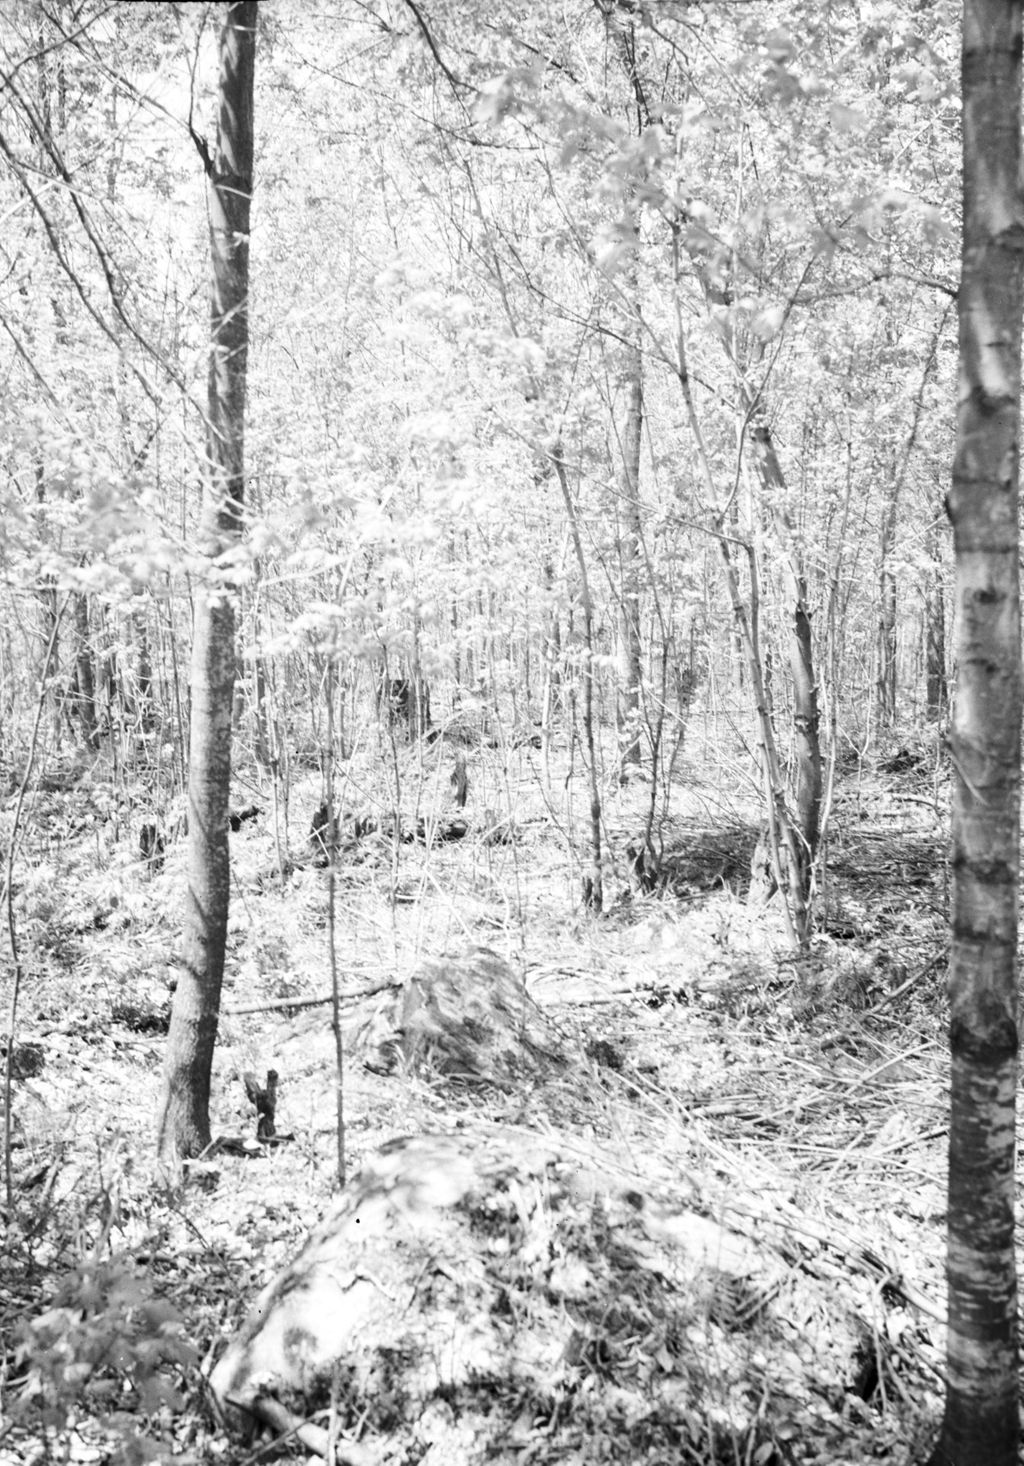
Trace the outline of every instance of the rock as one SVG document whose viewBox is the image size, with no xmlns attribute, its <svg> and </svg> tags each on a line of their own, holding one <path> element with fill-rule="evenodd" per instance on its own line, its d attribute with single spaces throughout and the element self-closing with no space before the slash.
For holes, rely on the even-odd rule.
<svg viewBox="0 0 1024 1466">
<path fill-rule="evenodd" d="M 499 1338 L 485 1300 L 489 1287 L 468 1238 L 492 1203 L 487 1199 L 513 1176 L 537 1183 L 552 1158 L 535 1136 L 499 1147 L 468 1143 L 465 1135 L 394 1140 L 371 1158 L 339 1204 L 311 1236 L 298 1256 L 261 1294 L 253 1311 L 212 1372 L 210 1384 L 218 1403 L 247 1410 L 263 1391 L 281 1399 L 297 1393 L 310 1398 L 340 1359 L 354 1365 L 360 1388 L 371 1388 L 375 1354 L 400 1346 L 406 1375 L 405 1390 L 427 1397 L 497 1363 Z"/>
<path fill-rule="evenodd" d="M 554 1028 L 526 990 L 522 977 L 498 954 L 481 946 L 461 956 L 447 956 L 425 962 L 409 976 L 396 1003 L 390 1048 L 406 1067 L 454 1078 L 483 1080 L 503 1087 L 528 1077 L 543 1078 L 563 1070 L 565 1063 Z"/>
<path fill-rule="evenodd" d="M 769 1269 L 751 1240 L 685 1208 L 667 1207 L 623 1184 L 620 1162 L 576 1141 L 565 1145 L 525 1129 L 477 1124 L 452 1133 L 397 1139 L 376 1152 L 292 1262 L 266 1288 L 209 1376 L 213 1397 L 228 1420 L 235 1411 L 262 1420 L 276 1432 L 299 1427 L 332 1399 L 343 1461 L 389 1459 L 467 1460 L 447 1434 L 460 1421 L 474 1434 L 472 1460 L 503 1459 L 509 1424 L 497 1402 L 516 1402 L 545 1417 L 559 1400 L 608 1398 L 594 1412 L 595 1440 L 606 1439 L 610 1411 L 629 1407 L 679 1432 L 701 1403 L 707 1373 L 697 1360 L 711 1344 L 708 1320 L 725 1283 L 740 1302 L 728 1318 L 732 1332 L 751 1327 L 786 1270 L 777 1257 Z"/>
</svg>

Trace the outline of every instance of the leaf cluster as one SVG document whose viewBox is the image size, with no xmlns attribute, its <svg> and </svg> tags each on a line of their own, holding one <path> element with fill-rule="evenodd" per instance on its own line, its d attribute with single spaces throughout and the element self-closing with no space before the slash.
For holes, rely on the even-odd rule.
<svg viewBox="0 0 1024 1466">
<path fill-rule="evenodd" d="M 174 1377 L 197 1362 L 196 1352 L 183 1336 L 183 1324 L 174 1306 L 159 1296 L 152 1281 L 128 1257 L 114 1256 L 104 1261 L 86 1260 L 69 1270 L 58 1282 L 48 1308 L 19 1326 L 16 1350 L 17 1394 L 11 1415 L 20 1424 L 39 1427 L 46 1433 L 67 1431 L 82 1409 L 117 1435 L 120 1443 L 110 1460 L 121 1465 L 157 1457 L 156 1448 L 143 1432 L 125 1426 L 124 1412 L 145 1416 L 181 1408 L 182 1400 Z"/>
</svg>

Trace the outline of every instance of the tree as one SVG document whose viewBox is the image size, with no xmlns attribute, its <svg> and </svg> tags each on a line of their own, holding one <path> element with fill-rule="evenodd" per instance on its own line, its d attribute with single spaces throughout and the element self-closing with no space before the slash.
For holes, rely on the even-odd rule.
<svg viewBox="0 0 1024 1466">
<path fill-rule="evenodd" d="M 207 573 L 196 597 L 193 639 L 188 796 L 189 852 L 183 962 L 175 995 L 167 1048 L 159 1129 L 159 1152 L 165 1163 L 197 1155 L 210 1143 L 209 1096 L 224 963 L 230 880 L 228 837 L 232 715 L 236 660 L 232 550 L 240 543 L 244 502 L 244 435 L 248 345 L 249 229 L 253 166 L 254 74 L 257 0 L 231 0 L 219 43 L 219 113 L 213 154 L 197 139 L 207 176 L 212 271 L 211 342 L 208 383 L 207 463 L 200 535 Z"/>
<path fill-rule="evenodd" d="M 623 382 L 626 400 L 624 419 L 617 435 L 620 458 L 617 550 L 619 569 L 617 722 L 620 741 L 620 778 L 625 782 L 628 768 L 641 763 L 640 723 L 642 706 L 643 652 L 640 623 L 643 570 L 643 520 L 640 496 L 640 471 L 644 410 L 643 363 L 643 317 L 639 273 L 639 221 L 635 197 L 628 193 L 623 199 L 623 216 L 620 222 L 624 249 L 630 251 L 623 296 L 630 319 L 625 329 Z M 638 139 L 651 124 L 643 80 L 637 68 L 637 30 L 632 18 L 619 24 L 609 0 L 596 0 L 607 30 L 619 52 L 622 68 L 632 94 L 630 110 Z M 637 182 L 644 185 L 642 169 Z"/>
<path fill-rule="evenodd" d="M 1016 955 L 1018 923 L 1021 673 L 1018 549 L 1018 484 L 1024 222 L 1019 195 L 1022 7 L 1020 0 L 965 0 L 961 65 L 963 106 L 963 232 L 959 319 L 959 374 L 956 448 L 948 506 L 955 544 L 958 676 L 951 736 L 953 768 L 953 928 L 950 967 L 952 1078 L 949 1147 L 948 1250 L 948 1389 L 943 1423 L 932 1466 L 1010 1466 L 1018 1460 L 1017 1299 L 1014 1242 L 1014 1161 L 1017 1064 Z"/>
<path fill-rule="evenodd" d="M 627 779 L 627 768 L 639 766 L 641 759 L 640 727 L 642 706 L 643 653 L 640 624 L 643 571 L 643 525 L 639 486 L 643 423 L 643 359 L 638 324 L 632 328 L 633 338 L 626 347 L 625 385 L 626 407 L 619 439 L 621 459 L 619 478 L 620 516 L 618 535 L 619 586 L 617 722 L 620 740 L 620 778 Z M 638 302 L 639 290 L 634 261 L 630 271 L 630 290 Z"/>
</svg>

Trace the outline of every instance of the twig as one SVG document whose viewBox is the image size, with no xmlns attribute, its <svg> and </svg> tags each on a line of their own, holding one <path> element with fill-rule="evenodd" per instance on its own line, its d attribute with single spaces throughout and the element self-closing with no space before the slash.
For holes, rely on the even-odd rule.
<svg viewBox="0 0 1024 1466">
<path fill-rule="evenodd" d="M 270 1444 L 276 1448 L 290 1438 L 294 1438 L 308 1450 L 326 1459 L 328 1454 L 329 1433 L 322 1427 L 295 1415 L 279 1402 L 268 1395 L 261 1395 L 254 1399 L 242 1401 L 228 1396 L 225 1403 L 243 1411 L 279 1433 L 278 1438 Z M 343 1466 L 366 1466 L 373 1458 L 368 1449 L 353 1442 L 338 1441 L 335 1448 L 334 1459 Z M 268 1452 L 269 1446 L 260 1449 L 252 1459 L 257 1460 Z"/>
<path fill-rule="evenodd" d="M 298 1010 L 331 1004 L 335 995 L 331 992 L 311 998 L 287 998 L 259 1004 L 226 1007 L 221 1011 L 228 1016 L 243 1016 L 276 1011 Z M 341 995 L 342 1006 L 349 1006 L 363 999 L 401 988 L 402 984 L 395 981 L 388 981 L 354 993 Z"/>
<path fill-rule="evenodd" d="M 872 1016 L 878 1012 L 886 1005 L 899 997 L 929 972 L 940 964 L 945 954 L 940 953 L 931 959 L 896 988 L 882 997 L 871 1007 L 862 1014 L 864 1018 Z"/>
</svg>

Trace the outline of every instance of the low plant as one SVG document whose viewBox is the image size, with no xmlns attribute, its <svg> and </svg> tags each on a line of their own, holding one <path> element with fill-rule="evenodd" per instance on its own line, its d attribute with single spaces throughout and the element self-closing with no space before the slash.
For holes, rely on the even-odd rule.
<svg viewBox="0 0 1024 1466">
<path fill-rule="evenodd" d="M 83 1261 L 60 1278 L 48 1308 L 18 1327 L 10 1420 L 14 1429 L 39 1430 L 47 1444 L 47 1457 L 80 1415 L 87 1415 L 112 1438 L 111 1466 L 130 1466 L 159 1457 L 160 1449 L 137 1421 L 182 1406 L 178 1383 L 182 1371 L 196 1362 L 196 1352 L 185 1339 L 182 1321 L 172 1304 L 158 1295 L 152 1279 L 124 1255 Z"/>
</svg>

